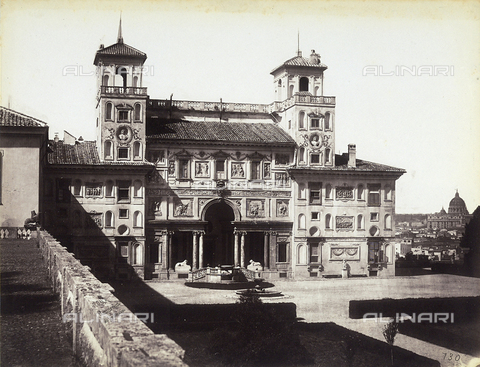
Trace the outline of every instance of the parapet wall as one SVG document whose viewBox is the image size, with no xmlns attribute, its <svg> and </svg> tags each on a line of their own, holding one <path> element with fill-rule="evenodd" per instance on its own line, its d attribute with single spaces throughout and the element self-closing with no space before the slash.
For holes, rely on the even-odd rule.
<svg viewBox="0 0 480 367">
<path fill-rule="evenodd" d="M 184 350 L 164 334 L 154 334 L 140 319 L 147 315 L 136 316 L 112 294 L 113 288 L 109 285 L 101 282 L 93 276 L 88 267 L 84 266 L 56 240 L 46 232 L 38 232 L 38 240 L 55 292 L 60 296 L 62 319 L 67 331 L 72 337 L 74 354 L 88 367 L 105 366 L 119 367 L 180 366 L 188 366 L 183 362 Z"/>
</svg>

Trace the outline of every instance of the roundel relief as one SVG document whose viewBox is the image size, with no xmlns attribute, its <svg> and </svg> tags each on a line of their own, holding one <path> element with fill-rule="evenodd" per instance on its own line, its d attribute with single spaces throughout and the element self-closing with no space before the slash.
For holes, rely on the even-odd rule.
<svg viewBox="0 0 480 367">
<path fill-rule="evenodd" d="M 117 139 L 121 142 L 119 143 L 127 143 L 131 141 L 132 137 L 132 132 L 130 127 L 125 125 L 118 127 L 118 128 L 116 132 Z"/>
</svg>

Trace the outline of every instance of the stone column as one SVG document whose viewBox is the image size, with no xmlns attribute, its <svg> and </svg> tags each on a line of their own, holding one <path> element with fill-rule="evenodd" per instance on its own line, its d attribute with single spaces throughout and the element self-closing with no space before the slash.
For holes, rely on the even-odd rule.
<svg viewBox="0 0 480 367">
<path fill-rule="evenodd" d="M 172 231 L 168 231 L 168 235 L 167 252 L 168 253 L 167 257 L 168 259 L 167 266 L 169 270 L 173 270 L 172 263 L 172 239 L 174 232 Z"/>
<path fill-rule="evenodd" d="M 205 232 L 203 231 L 199 231 L 199 268 L 203 268 L 203 244 L 204 236 Z"/>
<path fill-rule="evenodd" d="M 198 249 L 197 236 L 198 232 L 196 231 L 192 231 L 193 239 L 192 263 L 192 270 L 197 270 L 198 266 L 197 268 Z"/>
<path fill-rule="evenodd" d="M 277 238 L 277 232 L 273 231 L 271 231 L 269 232 L 270 240 L 270 269 L 275 268 L 276 268 L 277 256 L 276 252 L 277 250 L 277 246 L 276 242 Z"/>
<path fill-rule="evenodd" d="M 268 254 L 269 248 L 269 234 L 268 232 L 264 232 L 264 268 L 265 270 L 270 268 L 269 263 L 269 252 Z"/>
<path fill-rule="evenodd" d="M 161 232 L 163 239 L 163 240 L 159 245 L 159 261 L 162 265 L 162 269 L 168 269 L 168 262 L 167 264 L 168 256 L 168 251 L 169 235 L 169 231 L 163 231 Z"/>
<path fill-rule="evenodd" d="M 245 267 L 245 237 L 247 233 L 248 232 L 242 231 L 241 234 L 241 243 L 240 260 L 240 265 L 241 267 Z"/>
<path fill-rule="evenodd" d="M 234 244 L 234 266 L 238 266 L 239 264 L 239 256 L 238 252 L 239 242 L 239 238 L 240 232 L 236 231 L 234 231 L 234 237 L 235 235 Z"/>
</svg>

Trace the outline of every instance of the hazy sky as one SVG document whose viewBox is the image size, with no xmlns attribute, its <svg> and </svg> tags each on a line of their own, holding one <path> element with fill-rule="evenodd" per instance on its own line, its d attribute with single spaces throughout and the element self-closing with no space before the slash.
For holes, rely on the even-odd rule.
<svg viewBox="0 0 480 367">
<path fill-rule="evenodd" d="M 50 127 L 50 135 L 65 131 L 92 141 L 95 135 L 95 108 L 96 84 L 93 61 L 100 44 L 110 45 L 116 42 L 119 18 L 121 11 L 124 42 L 146 53 L 148 74 L 143 79 L 151 98 L 166 99 L 173 93 L 173 99 L 209 101 L 268 103 L 273 101 L 273 79 L 269 72 L 296 54 L 298 31 L 300 35 L 300 48 L 307 57 L 314 48 L 328 68 L 325 77 L 324 95 L 337 96 L 336 115 L 336 153 L 345 152 L 349 143 L 356 143 L 358 158 L 403 168 L 408 172 L 397 181 L 397 213 L 431 213 L 447 207 L 457 188 L 471 213 L 480 203 L 480 3 L 473 1 L 213 1 L 25 1 L 5 0 L 2 4 L 1 93 L 2 105 L 46 121 Z M 401 73 L 402 66 L 411 70 Z"/>
</svg>

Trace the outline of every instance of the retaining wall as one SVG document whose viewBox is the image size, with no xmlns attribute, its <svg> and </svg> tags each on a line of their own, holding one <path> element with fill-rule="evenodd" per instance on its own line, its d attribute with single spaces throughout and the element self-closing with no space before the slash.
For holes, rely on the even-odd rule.
<svg viewBox="0 0 480 367">
<path fill-rule="evenodd" d="M 183 362 L 184 350 L 164 334 L 155 334 L 112 294 L 113 288 L 109 285 L 101 282 L 93 276 L 88 267 L 84 266 L 56 240 L 46 232 L 40 231 L 38 235 L 39 244 L 55 291 L 59 296 L 61 304 L 62 320 L 68 333 L 72 336 L 73 352 L 88 367 L 105 366 L 120 367 L 179 366 L 188 366 Z"/>
</svg>

